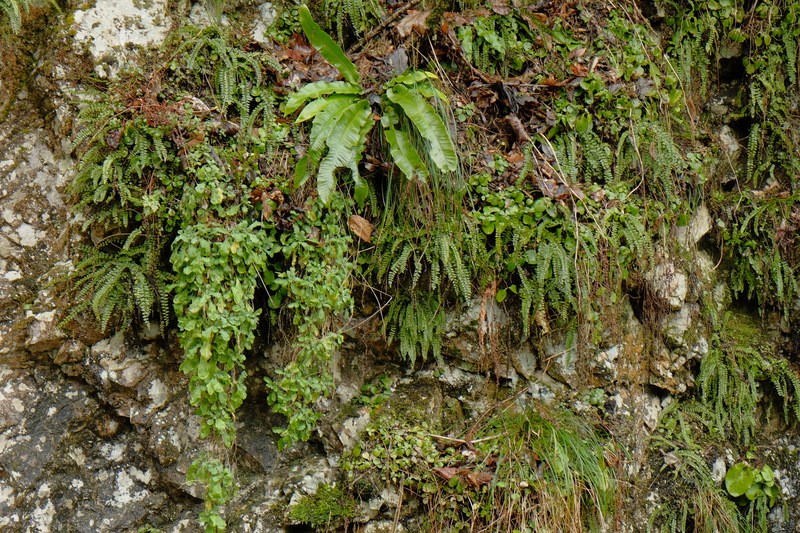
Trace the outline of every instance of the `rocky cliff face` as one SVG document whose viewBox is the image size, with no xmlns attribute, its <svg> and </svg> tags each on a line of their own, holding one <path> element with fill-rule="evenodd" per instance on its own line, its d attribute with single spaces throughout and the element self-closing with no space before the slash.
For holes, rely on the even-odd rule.
<svg viewBox="0 0 800 533">
<path fill-rule="evenodd" d="M 92 6 L 68 4 L 62 11 L 35 9 L 22 45 L 1 62 L 0 92 L 5 100 L 0 125 L 0 527 L 6 531 L 198 531 L 203 493 L 185 480 L 191 461 L 212 446 L 200 437 L 200 421 L 189 404 L 186 377 L 178 369 L 183 357 L 173 333 L 161 334 L 156 326 L 110 336 L 89 322 L 58 327 L 68 302 L 52 283 L 71 268 L 74 248 L 85 242 L 67 190 L 77 165 L 69 148 L 78 93 L 94 78 L 115 78 L 140 60 L 139 49 L 159 46 L 180 22 L 208 23 L 212 18 L 201 4 L 174 9 L 166 1 L 114 2 L 99 0 Z M 363 430 L 408 436 L 399 421 L 427 422 L 425 437 L 436 427 L 475 427 L 496 405 L 567 405 L 585 419 L 601 420 L 616 444 L 605 460 L 618 472 L 619 513 L 604 526 L 607 531 L 642 531 L 682 490 L 670 471 L 690 451 L 706 462 L 720 488 L 729 468 L 742 461 L 739 444 L 704 449 L 684 444 L 652 445 L 664 413 L 675 401 L 696 391 L 699 365 L 719 339 L 707 313 L 729 314 L 730 329 L 759 337 L 760 350 L 793 356 L 786 319 L 776 314 L 757 318 L 751 308 L 733 304 L 728 279 L 719 275 L 718 260 L 702 242 L 715 223 L 706 205 L 698 202 L 690 216 L 665 239 L 678 247 L 656 248 L 651 268 L 642 276 L 641 302 L 629 297 L 608 305 L 617 325 L 580 347 L 557 331 L 522 340 L 518 311 L 499 305 L 493 295 L 447 310 L 442 364 L 415 370 L 400 364 L 376 325 L 372 308 L 356 309 L 336 362 L 336 393 L 316 406 L 324 415 L 311 442 L 278 452 L 272 428 L 283 420 L 269 411 L 261 377 L 283 357 L 281 344 L 262 340 L 247 360 L 249 397 L 237 415 L 237 445 L 231 453 L 240 489 L 225 512 L 230 531 L 267 532 L 299 531 L 310 521 L 289 511 L 322 486 L 342 484 L 342 458 L 352 461 L 378 447 Z M 754 466 L 770 465 L 781 496 L 769 514 L 770 531 L 796 531 L 800 522 L 798 437 L 793 426 L 779 426 L 775 415 L 757 429 L 747 444 Z M 386 478 L 382 490 L 360 493 L 346 519 L 359 531 L 415 531 L 433 527 L 413 493 L 404 494 L 402 480 Z M 246 20 L 245 26 L 260 40 L 277 13 L 271 4 L 243 4 L 225 15 Z M 724 124 L 718 132 L 731 161 L 741 149 L 730 127 Z M 463 435 L 442 437 L 438 444 L 461 443 L 466 458 L 473 444 Z M 704 422 L 686 418 L 674 435 Z M 425 469 L 438 468 L 440 477 L 455 475 L 433 460 Z M 774 386 L 759 389 L 762 396 L 774 393 Z"/>
</svg>

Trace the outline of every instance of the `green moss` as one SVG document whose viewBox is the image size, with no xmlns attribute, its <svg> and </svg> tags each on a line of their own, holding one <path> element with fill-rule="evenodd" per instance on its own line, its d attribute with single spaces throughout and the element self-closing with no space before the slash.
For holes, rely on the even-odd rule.
<svg viewBox="0 0 800 533">
<path fill-rule="evenodd" d="M 309 525 L 318 531 L 333 531 L 343 526 L 355 514 L 355 500 L 343 492 L 341 488 L 322 483 L 314 495 L 302 497 L 296 505 L 292 506 L 289 512 L 289 516 L 292 520 Z"/>
</svg>

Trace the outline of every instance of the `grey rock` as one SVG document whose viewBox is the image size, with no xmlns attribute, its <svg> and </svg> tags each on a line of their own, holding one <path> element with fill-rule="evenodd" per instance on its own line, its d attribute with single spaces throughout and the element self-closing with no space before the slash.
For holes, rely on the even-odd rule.
<svg viewBox="0 0 800 533">
<path fill-rule="evenodd" d="M 667 258 L 656 264 L 654 268 L 645 275 L 646 279 L 651 286 L 652 294 L 674 311 L 680 310 L 686 299 L 688 288 L 688 278 L 685 272 L 677 266 L 675 262 Z"/>
<path fill-rule="evenodd" d="M 677 226 L 672 230 L 675 238 L 683 247 L 687 248 L 694 247 L 700 240 L 704 236 L 712 229 L 712 222 L 710 214 L 706 205 L 702 203 L 692 215 L 687 225 L 682 227 Z"/>
<path fill-rule="evenodd" d="M 538 363 L 538 359 L 533 347 L 530 342 L 525 342 L 516 348 L 510 350 L 510 359 L 514 369 L 525 378 L 529 380 L 533 378 L 537 370 Z"/>
</svg>

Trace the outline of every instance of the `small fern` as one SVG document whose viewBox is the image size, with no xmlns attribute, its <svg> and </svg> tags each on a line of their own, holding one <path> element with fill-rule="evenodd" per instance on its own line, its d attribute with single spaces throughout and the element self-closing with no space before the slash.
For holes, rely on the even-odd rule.
<svg viewBox="0 0 800 533">
<path fill-rule="evenodd" d="M 384 324 L 385 332 L 390 342 L 398 341 L 400 356 L 413 367 L 418 359 L 426 360 L 431 354 L 437 362 L 442 362 L 442 341 L 444 330 L 444 310 L 435 293 L 423 291 L 410 297 L 398 296 L 392 300 Z"/>
<path fill-rule="evenodd" d="M 0 10 L 5 16 L 14 34 L 19 34 L 21 28 L 23 12 L 28 13 L 31 4 L 30 0 L 0 0 Z"/>
<path fill-rule="evenodd" d="M 141 244 L 110 252 L 101 251 L 95 248 L 85 248 L 82 260 L 78 262 L 67 279 L 70 292 L 74 294 L 77 302 L 68 315 L 62 319 L 61 324 L 67 325 L 85 311 L 90 309 L 101 331 L 106 331 L 112 323 L 119 329 L 128 329 L 134 320 L 141 320 L 143 324 L 156 317 L 163 332 L 170 317 L 170 275 L 160 269 L 160 248 L 157 242 L 148 240 Z"/>
<path fill-rule="evenodd" d="M 385 11 L 381 4 L 375 0 L 324 0 L 324 11 L 328 16 L 328 27 L 335 30 L 340 43 L 345 43 L 345 34 L 348 27 L 352 29 L 355 34 L 359 36 L 385 17 Z"/>
</svg>

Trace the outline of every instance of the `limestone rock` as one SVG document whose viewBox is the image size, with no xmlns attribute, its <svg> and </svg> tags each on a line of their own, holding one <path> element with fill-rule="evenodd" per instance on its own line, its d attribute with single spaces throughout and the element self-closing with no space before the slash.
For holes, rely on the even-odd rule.
<svg viewBox="0 0 800 533">
<path fill-rule="evenodd" d="M 673 228 L 673 234 L 677 241 L 685 248 L 694 247 L 700 240 L 704 236 L 712 229 L 712 220 L 708 209 L 705 204 L 701 204 L 690 218 L 686 226 L 677 226 Z"/>
<path fill-rule="evenodd" d="M 688 278 L 685 272 L 672 260 L 668 258 L 657 263 L 653 269 L 645 275 L 646 279 L 650 285 L 652 294 L 671 309 L 676 311 L 681 308 L 686 299 L 688 288 Z"/>
<path fill-rule="evenodd" d="M 154 47 L 160 45 L 166 37 L 171 22 L 168 18 L 167 0 L 151 0 L 147 2 L 139 2 L 135 0 L 97 0 L 92 8 L 74 11 L 74 38 L 76 45 L 86 46 L 95 62 L 105 60 L 112 69 L 103 68 L 96 72 L 102 77 L 115 74 L 118 67 L 129 62 L 130 50 L 135 47 Z"/>
</svg>

